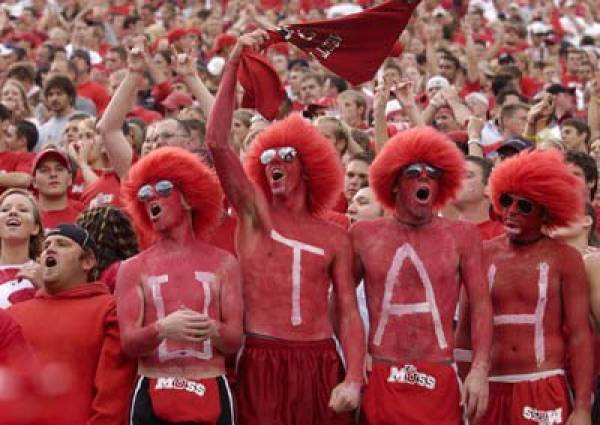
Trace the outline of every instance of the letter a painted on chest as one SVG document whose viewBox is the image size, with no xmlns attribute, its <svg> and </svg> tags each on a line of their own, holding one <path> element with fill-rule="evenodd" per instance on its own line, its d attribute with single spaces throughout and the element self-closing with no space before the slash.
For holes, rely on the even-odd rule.
<svg viewBox="0 0 600 425">
<path fill-rule="evenodd" d="M 428 313 L 432 315 L 435 333 L 437 338 L 438 344 L 441 349 L 445 349 L 448 345 L 444 333 L 431 281 L 423 263 L 411 245 L 406 243 L 396 250 L 392 264 L 387 274 L 380 318 L 374 337 L 373 344 L 380 345 L 390 315 L 400 316 L 413 314 Z M 392 299 L 400 271 L 406 259 L 412 262 L 418 274 L 425 291 L 425 301 L 420 303 L 400 304 L 392 304 Z"/>
</svg>

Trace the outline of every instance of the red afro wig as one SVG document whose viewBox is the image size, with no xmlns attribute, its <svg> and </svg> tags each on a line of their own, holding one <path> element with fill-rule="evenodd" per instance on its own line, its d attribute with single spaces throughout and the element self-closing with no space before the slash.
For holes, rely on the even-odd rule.
<svg viewBox="0 0 600 425">
<path fill-rule="evenodd" d="M 499 165 L 495 167 L 490 177 L 490 187 L 492 202 L 495 209 L 498 213 L 501 209 L 499 200 L 502 194 L 508 193 L 523 197 L 539 205 L 547 211 L 548 219 L 545 224 L 549 229 L 568 225 L 577 219 L 583 212 L 584 201 L 582 181 L 571 173 L 566 165 L 560 152 L 553 150 L 523 152 L 506 160 Z"/>
<path fill-rule="evenodd" d="M 131 167 L 127 179 L 122 183 L 121 194 L 124 206 L 131 217 L 141 240 L 146 246 L 155 239 L 153 227 L 143 204 L 138 200 L 137 195 L 139 188 L 145 184 L 154 183 L 163 179 L 171 181 L 180 192 L 192 211 L 192 221 L 195 235 L 199 238 L 205 239 L 209 236 L 209 232 L 218 222 L 221 214 L 223 194 L 216 176 L 197 156 L 180 148 L 170 147 L 163 147 L 152 152 L 141 159 Z"/>
<path fill-rule="evenodd" d="M 297 114 L 293 114 L 284 120 L 274 124 L 261 133 L 257 137 L 250 145 L 244 163 L 246 171 L 254 183 L 262 189 L 267 199 L 272 200 L 271 191 L 260 158 L 261 153 L 267 149 L 290 146 L 296 149 L 303 168 L 304 173 L 308 176 L 307 185 L 308 198 L 307 203 L 308 210 L 313 214 L 319 215 L 331 207 L 341 192 L 343 183 L 343 172 L 340 160 L 332 144 L 319 133 L 316 128 Z"/>
<path fill-rule="evenodd" d="M 462 153 L 453 142 L 441 133 L 431 127 L 421 127 L 402 131 L 389 140 L 371 165 L 369 175 L 370 184 L 377 197 L 384 207 L 391 210 L 395 209 L 396 200 L 393 191 L 399 174 L 402 169 L 413 163 L 426 163 L 441 170 L 442 174 L 439 181 L 439 190 L 436 198 L 432 204 L 435 209 L 441 208 L 455 196 L 461 185 L 465 170 L 464 158 Z"/>
</svg>

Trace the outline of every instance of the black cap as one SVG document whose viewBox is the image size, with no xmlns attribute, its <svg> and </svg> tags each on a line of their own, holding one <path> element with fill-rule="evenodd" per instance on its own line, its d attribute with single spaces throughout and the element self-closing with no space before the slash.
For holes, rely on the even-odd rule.
<svg viewBox="0 0 600 425">
<path fill-rule="evenodd" d="M 507 138 L 497 150 L 498 154 L 506 156 L 510 156 L 525 150 L 532 149 L 535 145 L 530 141 L 518 136 L 513 136 L 508 138 Z"/>
<path fill-rule="evenodd" d="M 93 252 L 96 256 L 96 245 L 94 240 L 87 230 L 77 225 L 71 224 L 61 224 L 55 228 L 48 231 L 45 237 L 52 236 L 63 236 L 68 238 L 72 240 L 78 244 L 84 251 L 89 250 Z"/>
<path fill-rule="evenodd" d="M 75 58 L 80 58 L 84 60 L 88 66 L 88 67 L 91 66 L 91 58 L 90 54 L 87 50 L 83 49 L 75 49 L 72 53 L 70 57 L 71 60 Z"/>
<path fill-rule="evenodd" d="M 556 95 L 560 93 L 567 93 L 573 95 L 575 95 L 576 90 L 574 87 L 570 87 L 559 84 L 551 84 L 545 91 L 551 94 Z"/>
</svg>

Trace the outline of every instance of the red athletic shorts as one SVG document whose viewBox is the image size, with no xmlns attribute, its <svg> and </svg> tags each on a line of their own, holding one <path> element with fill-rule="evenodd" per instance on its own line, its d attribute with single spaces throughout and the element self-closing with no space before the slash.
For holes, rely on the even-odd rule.
<svg viewBox="0 0 600 425">
<path fill-rule="evenodd" d="M 571 411 L 569 394 L 564 374 L 560 371 L 549 371 L 549 372 L 527 375 L 515 375 L 504 377 L 490 377 L 490 395 L 488 409 L 479 425 L 525 425 L 540 424 L 549 425 L 566 423 L 568 417 Z"/>
<path fill-rule="evenodd" d="M 352 425 L 352 417 L 351 413 L 335 414 L 328 406 L 332 389 L 343 379 L 344 370 L 332 339 L 304 342 L 262 338 L 257 336 L 246 336 L 243 350 L 238 363 L 237 408 L 239 425 Z"/>
<path fill-rule="evenodd" d="M 458 380 L 454 367 L 447 365 L 423 362 L 412 362 L 414 363 L 396 366 L 384 363 L 374 363 L 363 398 L 362 409 L 363 420 L 366 425 L 460 425 L 462 418 L 462 410 L 460 406 L 460 394 Z"/>
</svg>

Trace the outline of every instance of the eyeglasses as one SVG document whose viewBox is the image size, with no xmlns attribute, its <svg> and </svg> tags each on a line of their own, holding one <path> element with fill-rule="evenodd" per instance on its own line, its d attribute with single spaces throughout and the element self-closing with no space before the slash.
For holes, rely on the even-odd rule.
<svg viewBox="0 0 600 425">
<path fill-rule="evenodd" d="M 154 192 L 159 196 L 165 198 L 169 196 L 172 192 L 174 186 L 172 182 L 167 180 L 161 180 L 156 183 L 153 187 L 149 184 L 143 186 L 138 190 L 137 197 L 140 202 L 146 202 L 152 198 Z"/>
<path fill-rule="evenodd" d="M 534 208 L 534 204 L 530 201 L 525 199 L 521 199 L 515 198 L 508 194 L 502 194 L 499 199 L 500 205 L 504 208 L 509 208 L 516 201 L 517 208 L 520 213 L 524 215 L 528 215 L 532 212 Z"/>
<path fill-rule="evenodd" d="M 158 134 L 152 138 L 147 138 L 145 142 L 154 143 L 158 141 L 161 140 L 165 141 L 177 136 L 180 137 L 189 137 L 189 135 L 179 133 L 167 132 L 163 132 Z"/>
<path fill-rule="evenodd" d="M 416 178 L 420 176 L 425 172 L 427 176 L 433 179 L 437 179 L 441 176 L 442 172 L 441 170 L 432 166 L 428 164 L 420 163 L 416 163 L 408 166 L 403 170 L 403 175 L 412 178 Z"/>
<path fill-rule="evenodd" d="M 292 162 L 297 156 L 297 152 L 295 148 L 291 147 L 283 147 L 278 149 L 268 149 L 262 152 L 260 156 L 260 161 L 262 165 L 266 165 L 273 161 L 277 155 L 281 159 L 286 162 Z"/>
</svg>

